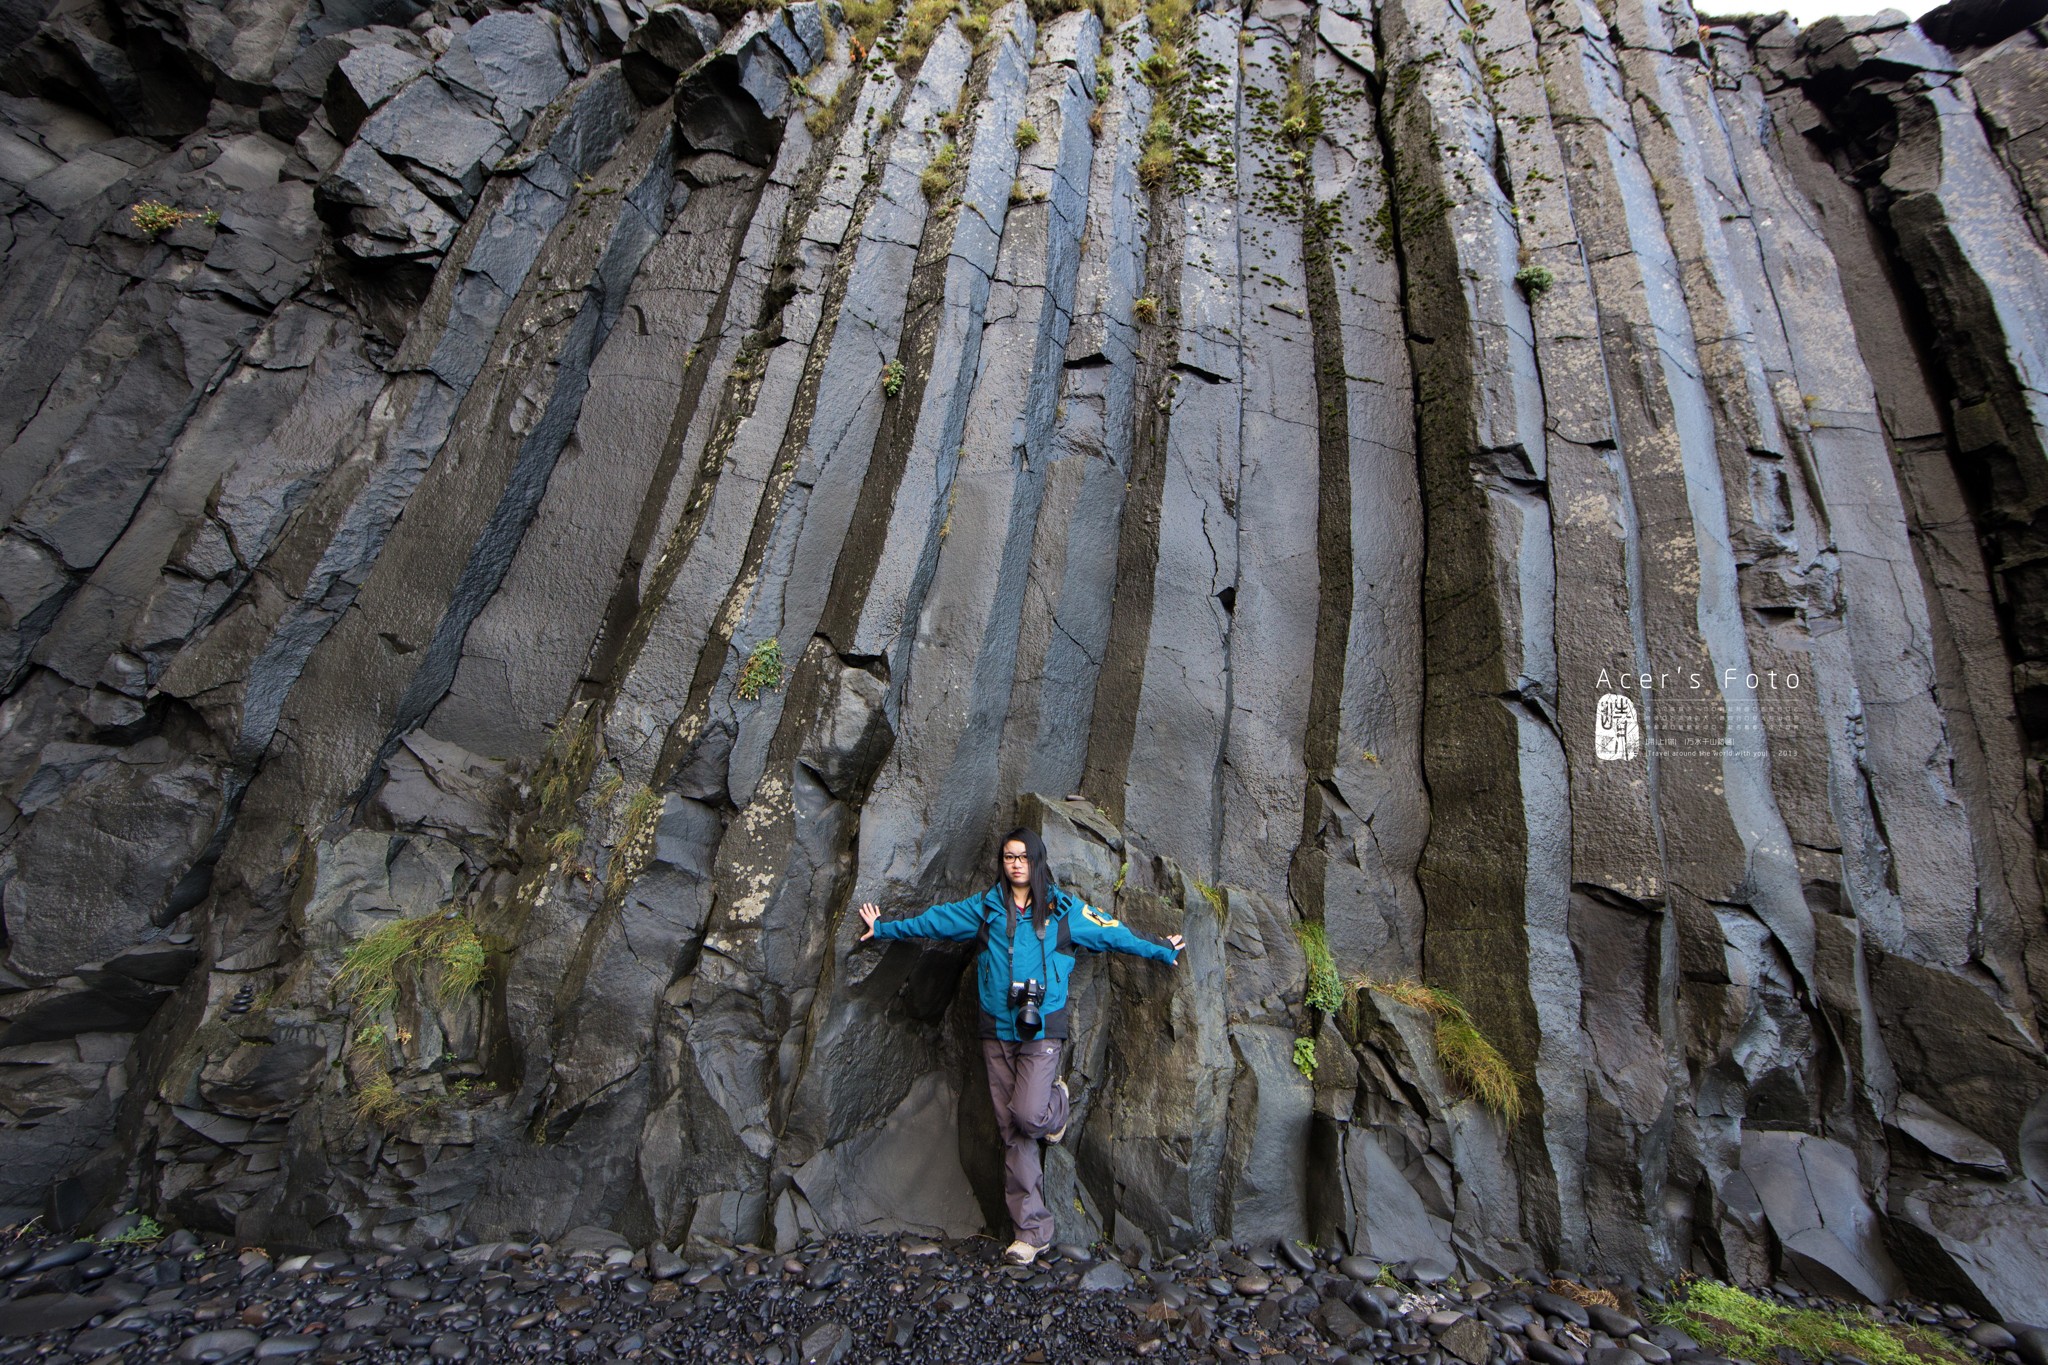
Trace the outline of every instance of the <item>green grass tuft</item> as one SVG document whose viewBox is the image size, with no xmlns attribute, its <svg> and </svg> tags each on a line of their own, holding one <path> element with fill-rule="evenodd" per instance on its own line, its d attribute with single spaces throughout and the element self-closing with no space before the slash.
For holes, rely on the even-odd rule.
<svg viewBox="0 0 2048 1365">
<path fill-rule="evenodd" d="M 1493 1044 L 1484 1037 L 1461 1002 L 1448 992 L 1413 981 L 1382 983 L 1368 982 L 1360 983 L 1431 1016 L 1435 1022 L 1434 1040 L 1443 1068 L 1510 1125 L 1518 1123 L 1525 1109 L 1520 1078 Z"/>
<path fill-rule="evenodd" d="M 1324 926 L 1318 923 L 1303 923 L 1297 926 L 1297 936 L 1307 959 L 1307 982 L 1303 1003 L 1327 1016 L 1340 1012 L 1346 1002 L 1347 994 L 1328 945 Z"/>
<path fill-rule="evenodd" d="M 335 989 L 359 1014 L 374 1015 L 391 1006 L 397 998 L 400 970 L 410 970 L 416 978 L 431 968 L 438 972 L 440 994 L 452 1003 L 482 984 L 488 957 L 473 924 L 459 913 L 451 912 L 395 921 L 378 926 L 349 948 L 335 979 Z"/>
<path fill-rule="evenodd" d="M 849 54 L 856 61 L 863 60 L 896 10 L 895 0 L 846 0 L 842 7 L 843 20 L 851 29 Z"/>
<path fill-rule="evenodd" d="M 1019 122 L 1015 131 L 1014 140 L 1016 147 L 1020 150 L 1027 149 L 1039 143 L 1040 135 L 1033 121 L 1025 119 Z"/>
<path fill-rule="evenodd" d="M 1514 278 L 1515 282 L 1532 301 L 1548 291 L 1555 284 L 1555 274 L 1549 269 L 1541 265 L 1530 265 L 1518 270 Z"/>
<path fill-rule="evenodd" d="M 958 157 L 957 144 L 949 141 L 935 154 L 920 176 L 920 189 L 928 201 L 936 201 L 943 196 L 952 185 L 954 168 Z"/>
<path fill-rule="evenodd" d="M 1711 1352 L 1734 1359 L 1769 1361 L 1780 1347 L 1788 1347 L 1813 1361 L 1851 1356 L 1874 1365 L 1966 1365 L 1970 1357 L 1936 1333 L 1912 1326 L 1883 1324 L 1850 1312 L 1832 1313 L 1776 1305 L 1714 1280 L 1689 1279 L 1679 1282 L 1668 1305 L 1647 1305 L 1651 1319 L 1680 1328 Z"/>
<path fill-rule="evenodd" d="M 957 0 L 911 0 L 900 38 L 896 46 L 899 63 L 913 63 L 921 59 L 938 33 L 947 17 L 954 13 Z"/>
<path fill-rule="evenodd" d="M 358 1117 L 387 1128 L 394 1126 L 415 1114 L 421 1106 L 416 1102 L 400 1094 L 389 1073 L 379 1073 L 356 1090 L 352 1108 Z"/>
<path fill-rule="evenodd" d="M 397 968 L 413 948 L 411 921 L 400 920 L 377 926 L 349 948 L 335 980 L 337 990 L 363 1012 L 373 1014 L 389 1007 L 397 998 Z"/>
</svg>

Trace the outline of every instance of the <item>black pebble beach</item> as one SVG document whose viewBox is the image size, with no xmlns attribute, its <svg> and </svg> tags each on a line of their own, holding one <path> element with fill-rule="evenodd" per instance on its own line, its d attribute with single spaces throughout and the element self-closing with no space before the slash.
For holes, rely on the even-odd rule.
<svg viewBox="0 0 2048 1365">
<path fill-rule="evenodd" d="M 1534 1284 L 1460 1279 L 1430 1261 L 1387 1268 L 1365 1258 L 1318 1255 L 1296 1246 L 1215 1248 L 1162 1263 L 1113 1249 L 1060 1246 L 1033 1267 L 1006 1266 L 987 1238 L 944 1243 L 903 1236 L 836 1236 L 782 1253 L 748 1247 L 637 1250 L 598 1230 L 578 1230 L 554 1246 L 503 1242 L 414 1253 L 332 1251 L 280 1257 L 178 1233 L 146 1247 L 22 1235 L 1 1251 L 0 1358 L 54 1365 L 285 1360 L 390 1362 L 497 1361 L 727 1361 L 766 1365 L 1010 1363 L 1261 1361 L 1263 1365 L 1380 1361 L 1420 1365 L 1724 1365 L 1681 1331 L 1649 1322 L 1657 1291 L 1617 1284 L 1619 1308 L 1579 1303 Z M 1910 1305 L 1882 1310 L 1885 1317 L 1943 1328 L 1963 1354 L 2005 1365 L 2048 1365 L 2048 1333 L 1979 1322 L 1958 1308 Z M 1850 1365 L 1781 1358 L 1760 1365 Z"/>
</svg>

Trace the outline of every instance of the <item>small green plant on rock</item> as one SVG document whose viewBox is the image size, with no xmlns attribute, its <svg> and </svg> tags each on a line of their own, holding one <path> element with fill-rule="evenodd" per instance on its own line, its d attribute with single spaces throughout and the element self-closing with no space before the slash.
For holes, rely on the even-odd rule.
<svg viewBox="0 0 2048 1365">
<path fill-rule="evenodd" d="M 1159 301 L 1157 297 L 1148 295 L 1139 297 L 1133 301 L 1131 310 L 1133 321 L 1148 326 L 1157 322 L 1159 313 Z"/>
<path fill-rule="evenodd" d="M 765 692 L 779 688 L 783 680 L 784 662 L 778 639 L 771 637 L 753 647 L 742 669 L 736 685 L 737 694 L 742 700 L 753 701 Z"/>
<path fill-rule="evenodd" d="M 1485 1105 L 1512 1126 L 1521 1119 L 1524 1104 L 1520 1078 L 1495 1046 L 1484 1037 L 1461 1002 L 1448 992 L 1412 980 L 1389 983 L 1364 982 L 1359 983 L 1434 1018 L 1434 1039 L 1441 1064 Z"/>
<path fill-rule="evenodd" d="M 1325 1015 L 1335 1015 L 1347 1001 L 1344 985 L 1328 945 L 1324 926 L 1318 923 L 1302 923 L 1297 928 L 1297 936 L 1307 960 L 1307 983 L 1304 1000 L 1307 1005 Z"/>
<path fill-rule="evenodd" d="M 156 1219 L 146 1214 L 135 1214 L 136 1225 L 124 1232 L 104 1239 L 93 1239 L 103 1246 L 144 1246 L 154 1244 L 166 1235 L 166 1230 Z"/>
<path fill-rule="evenodd" d="M 1878 1323 L 1851 1313 L 1831 1313 L 1776 1305 L 1716 1281 L 1685 1278 L 1677 1284 L 1667 1304 L 1649 1306 L 1652 1319 L 1680 1328 L 1708 1350 L 1738 1360 L 1771 1360 L 1786 1348 L 1812 1361 L 1851 1357 L 1877 1365 L 1962 1365 L 1969 1357 L 1937 1334 L 1914 1326 Z"/>
<path fill-rule="evenodd" d="M 164 232 L 176 229 L 190 222 L 199 221 L 211 226 L 219 222 L 219 214 L 211 209 L 187 210 L 160 201 L 146 200 L 130 206 L 131 222 L 136 229 L 152 239 Z"/>
<path fill-rule="evenodd" d="M 884 365 L 881 377 L 881 389 L 886 399 L 895 399 L 901 392 L 905 378 L 905 367 L 901 359 L 892 359 Z"/>
<path fill-rule="evenodd" d="M 653 849 L 655 827 L 664 803 L 663 795 L 651 787 L 643 787 L 634 793 L 627 806 L 621 831 L 607 878 L 607 892 L 614 899 L 618 899 L 646 867 Z"/>
<path fill-rule="evenodd" d="M 1295 1040 L 1293 1046 L 1293 1062 L 1297 1069 L 1306 1077 L 1313 1080 L 1317 1066 L 1316 1044 L 1314 1038 L 1300 1037 Z"/>
<path fill-rule="evenodd" d="M 351 1040 L 349 1052 L 352 1059 L 367 1067 L 382 1063 L 389 1036 L 387 1028 L 381 1022 L 361 1027 Z"/>
<path fill-rule="evenodd" d="M 1136 172 L 1141 183 L 1147 190 L 1161 187 L 1170 179 L 1178 163 L 1179 155 L 1177 139 L 1171 120 L 1163 115 L 1152 118 L 1145 133 Z"/>
<path fill-rule="evenodd" d="M 1541 265 L 1529 265 L 1519 269 L 1514 277 L 1515 282 L 1532 301 L 1547 292 L 1555 284 L 1555 275 L 1550 269 Z"/>
<path fill-rule="evenodd" d="M 1020 150 L 1025 150 L 1037 144 L 1041 137 L 1033 121 L 1025 119 L 1018 123 L 1014 136 L 1015 145 Z"/>
</svg>

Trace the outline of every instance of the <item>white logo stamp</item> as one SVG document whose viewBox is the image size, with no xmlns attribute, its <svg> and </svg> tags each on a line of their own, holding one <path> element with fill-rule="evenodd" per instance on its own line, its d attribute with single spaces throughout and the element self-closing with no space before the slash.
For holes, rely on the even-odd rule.
<svg viewBox="0 0 2048 1365">
<path fill-rule="evenodd" d="M 1596 751 L 1599 761 L 1632 760 L 1637 756 L 1640 746 L 1640 732 L 1635 705 L 1628 696 L 1608 692 L 1599 698 L 1596 728 Z"/>
</svg>

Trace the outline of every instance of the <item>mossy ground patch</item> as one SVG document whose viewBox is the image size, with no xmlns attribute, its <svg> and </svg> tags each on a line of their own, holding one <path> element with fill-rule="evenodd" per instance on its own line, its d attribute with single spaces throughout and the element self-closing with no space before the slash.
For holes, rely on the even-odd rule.
<svg viewBox="0 0 2048 1365">
<path fill-rule="evenodd" d="M 1725 1284 L 1703 1279 L 1681 1280 L 1668 1304 L 1652 1308 L 1651 1318 L 1683 1330 L 1706 1349 L 1735 1360 L 1772 1361 L 1779 1347 L 1787 1347 L 1814 1361 L 1847 1356 L 1877 1365 L 1966 1365 L 1971 1357 L 1938 1334 L 1920 1327 L 1880 1322 L 1852 1312 L 1826 1312 L 1772 1303 Z"/>
</svg>

